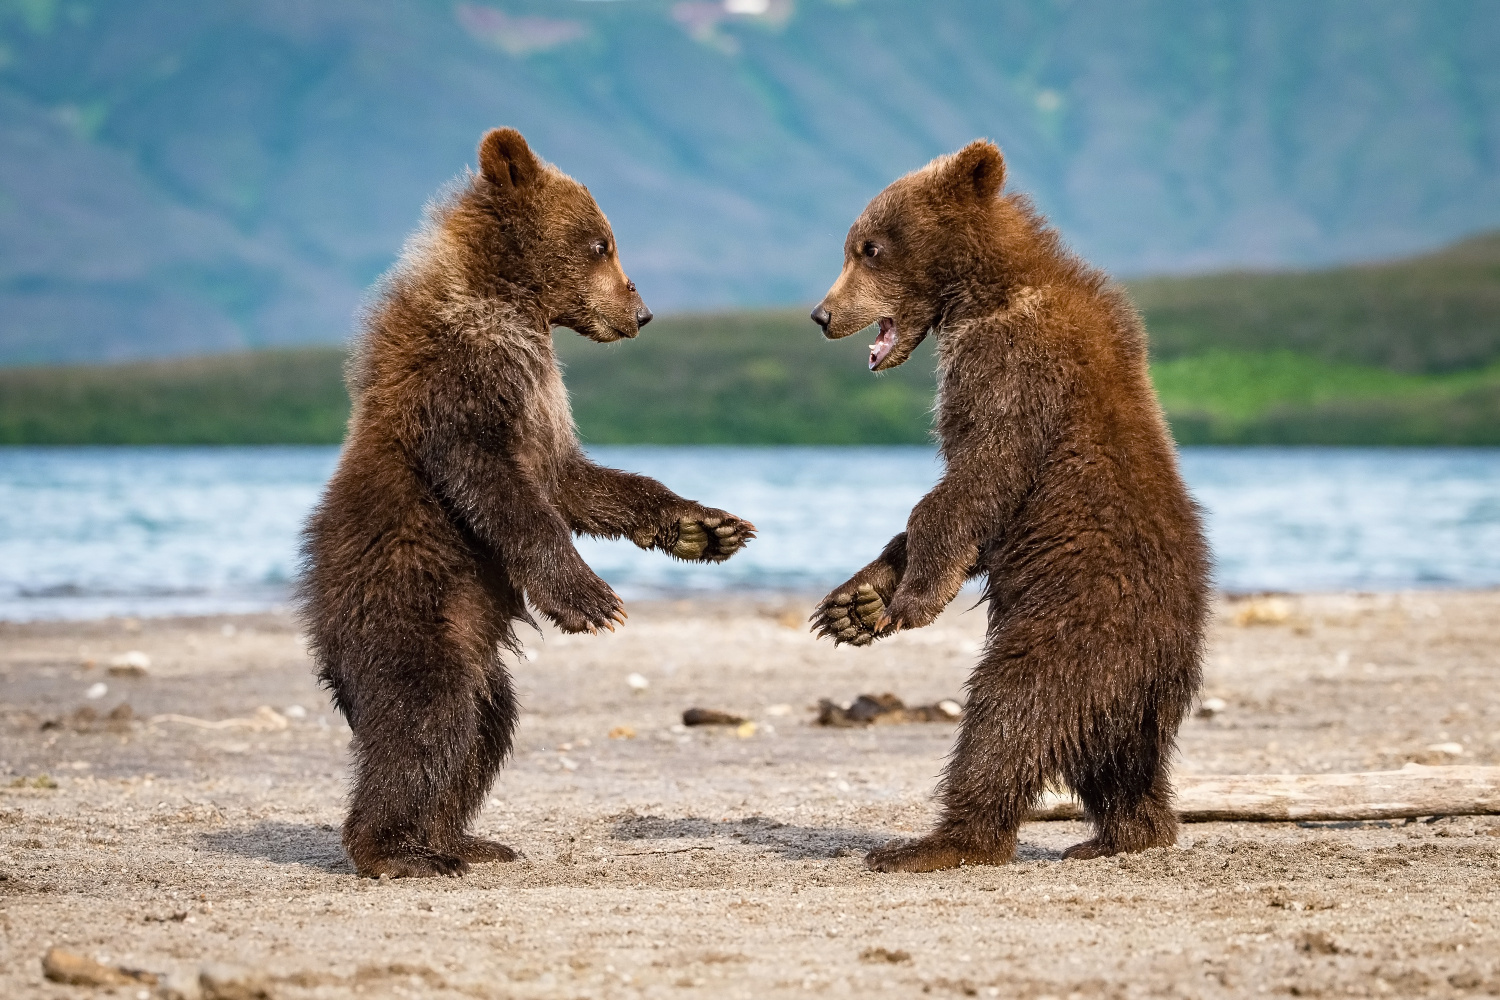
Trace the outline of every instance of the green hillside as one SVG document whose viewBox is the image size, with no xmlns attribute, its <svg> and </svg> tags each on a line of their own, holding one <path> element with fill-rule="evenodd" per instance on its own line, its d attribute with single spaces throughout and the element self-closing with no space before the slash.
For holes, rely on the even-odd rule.
<svg viewBox="0 0 1500 1000">
<path fill-rule="evenodd" d="M 1426 255 L 1393 262 L 1298 273 L 1224 273 L 1191 278 L 1157 278 L 1131 282 L 1130 290 L 1149 323 L 1154 358 L 1167 361 L 1212 350 L 1249 351 L 1284 350 L 1334 363 L 1372 366 L 1412 374 L 1436 374 L 1474 369 L 1500 359 L 1500 232 L 1489 232 Z"/>
<path fill-rule="evenodd" d="M 1151 374 L 1180 444 L 1482 445 L 1500 445 L 1500 363 L 1482 369 L 1442 375 L 1406 375 L 1375 367 L 1331 363 L 1285 350 L 1260 353 L 1220 351 L 1153 364 Z"/>
<path fill-rule="evenodd" d="M 342 380 L 343 353 L 339 349 L 313 348 L 123 364 L 0 369 L 0 444 L 219 444 L 336 443 L 341 439 L 349 407 Z"/>
<path fill-rule="evenodd" d="M 1231 274 L 1143 281 L 1130 285 L 1152 332 L 1154 380 L 1179 441 L 1186 443 L 1290 444 L 1500 444 L 1500 234 L 1490 234 L 1414 260 L 1299 274 Z M 562 330 L 557 340 L 581 433 L 591 443 L 900 443 L 926 440 L 934 385 L 932 343 L 896 371 L 875 376 L 865 371 L 865 337 L 828 343 L 798 310 L 672 316 L 653 322 L 637 340 L 601 346 Z M 337 442 L 347 410 L 338 349 L 302 349 L 120 365 L 0 369 L 0 443 L 204 443 Z"/>
</svg>

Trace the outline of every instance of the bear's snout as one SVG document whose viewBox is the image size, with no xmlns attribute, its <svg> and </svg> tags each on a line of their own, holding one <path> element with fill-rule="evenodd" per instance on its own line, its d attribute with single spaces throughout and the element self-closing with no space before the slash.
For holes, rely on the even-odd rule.
<svg viewBox="0 0 1500 1000">
<path fill-rule="evenodd" d="M 822 303 L 811 312 L 810 317 L 826 334 L 832 317 L 830 313 Z"/>
</svg>

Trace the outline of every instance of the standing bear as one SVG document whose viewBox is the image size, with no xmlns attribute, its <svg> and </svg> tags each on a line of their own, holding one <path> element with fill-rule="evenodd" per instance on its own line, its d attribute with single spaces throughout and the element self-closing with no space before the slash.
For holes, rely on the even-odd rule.
<svg viewBox="0 0 1500 1000">
<path fill-rule="evenodd" d="M 480 171 L 432 209 L 427 226 L 411 240 L 371 308 L 347 376 L 354 408 L 341 460 L 306 528 L 299 605 L 321 679 L 351 726 L 355 775 L 343 843 L 360 874 L 399 877 L 461 874 L 470 863 L 514 859 L 511 848 L 466 833 L 511 745 L 517 718 L 515 695 L 499 651 L 518 651 L 515 622 L 532 623 L 525 601 L 566 633 L 611 629 L 625 617 L 620 598 L 581 560 L 572 535 L 620 538 L 688 560 L 723 561 L 754 536 L 750 523 L 676 495 L 652 479 L 596 466 L 581 452 L 551 338 L 552 327 L 565 326 L 601 343 L 634 337 L 652 315 L 621 268 L 611 227 L 585 187 L 535 156 L 519 132 L 503 128 L 485 134 L 478 151 Z"/>
<path fill-rule="evenodd" d="M 944 814 L 935 830 L 916 841 L 889 843 L 865 859 L 874 870 L 920 872 L 971 864 L 1004 864 L 1014 857 L 1018 828 L 1050 782 L 1059 778 L 1077 793 L 1095 826 L 1095 837 L 1066 851 L 1067 858 L 1090 858 L 1174 843 L 1176 828 L 1168 771 L 1178 728 L 1198 688 L 1210 566 L 1197 509 L 1179 476 L 1173 445 L 1149 380 L 1144 326 L 1122 291 L 1068 250 L 1023 196 L 1000 196 L 1006 167 L 996 146 L 980 140 L 897 181 L 872 200 L 848 233 L 842 274 L 812 316 L 831 340 L 879 324 L 868 367 L 881 372 L 903 363 L 930 332 L 937 337 L 939 393 L 935 425 L 946 472 L 879 556 L 826 598 L 814 614 L 814 629 L 855 646 L 933 621 L 970 578 L 983 576 L 988 612 L 987 642 L 968 684 L 964 718 L 939 791 Z"/>
</svg>

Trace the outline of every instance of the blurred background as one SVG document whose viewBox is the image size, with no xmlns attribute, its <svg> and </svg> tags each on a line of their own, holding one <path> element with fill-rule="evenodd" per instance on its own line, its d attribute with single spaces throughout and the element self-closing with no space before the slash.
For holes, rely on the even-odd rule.
<svg viewBox="0 0 1500 1000">
<path fill-rule="evenodd" d="M 0 618 L 254 609 L 281 602 L 296 568 L 296 529 L 333 464 L 347 411 L 340 366 L 364 291 L 390 266 L 429 199 L 472 164 L 477 138 L 495 124 L 521 128 L 538 152 L 589 185 L 615 226 L 626 267 L 661 318 L 637 341 L 604 347 L 558 331 L 582 437 L 604 457 L 772 526 L 748 553 L 711 572 L 646 561 L 628 546 L 589 545 L 589 559 L 633 593 L 735 585 L 814 590 L 865 561 L 939 472 L 928 439 L 933 376 L 930 350 L 880 378 L 864 371 L 864 340 L 824 343 L 804 316 L 838 271 L 843 233 L 865 202 L 893 178 L 980 135 L 996 139 L 1008 156 L 1011 189 L 1028 192 L 1075 249 L 1128 284 L 1152 331 L 1153 374 L 1214 536 L 1221 587 L 1283 590 L 1500 585 L 1500 368 L 1500 5 L 1482 0 L 1295 2 L 872 0 L 320 0 L 0 0 L 0 443 Z"/>
</svg>

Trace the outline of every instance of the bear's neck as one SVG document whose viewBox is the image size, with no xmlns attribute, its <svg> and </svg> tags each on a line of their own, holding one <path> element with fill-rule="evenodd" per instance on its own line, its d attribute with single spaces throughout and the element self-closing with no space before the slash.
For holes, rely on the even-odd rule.
<svg viewBox="0 0 1500 1000">
<path fill-rule="evenodd" d="M 941 328 L 1007 312 L 1016 307 L 1016 298 L 1028 289 L 1079 284 L 1093 286 L 1103 277 L 1065 248 L 1057 234 L 1023 199 L 1002 198 L 993 216 L 983 225 L 983 231 L 973 234 L 975 244 L 985 250 L 960 264 L 945 282 Z"/>
<path fill-rule="evenodd" d="M 449 325 L 467 327 L 488 337 L 524 335 L 529 338 L 550 339 L 551 324 L 540 296 L 523 286 L 501 277 L 490 275 L 481 284 L 468 281 L 443 281 L 435 297 L 441 303 L 439 311 Z"/>
</svg>

